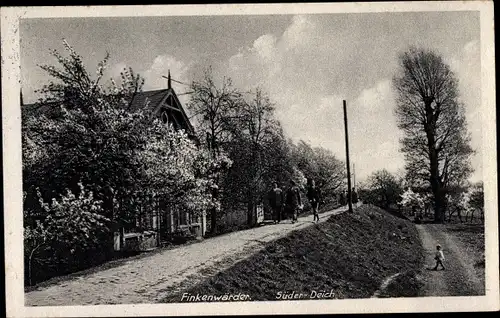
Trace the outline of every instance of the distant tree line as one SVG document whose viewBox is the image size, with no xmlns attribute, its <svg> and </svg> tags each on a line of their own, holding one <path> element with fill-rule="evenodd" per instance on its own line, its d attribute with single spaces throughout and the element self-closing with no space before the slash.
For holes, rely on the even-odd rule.
<svg viewBox="0 0 500 318">
<path fill-rule="evenodd" d="M 391 173 L 384 169 L 382 169 L 371 174 L 366 181 L 361 183 L 359 187 L 359 196 L 364 203 L 376 205 L 387 210 L 391 210 L 399 213 L 403 215 L 420 219 L 431 217 L 430 213 L 433 208 L 434 201 L 430 189 L 425 187 L 421 188 L 413 186 L 403 177 L 399 177 Z M 484 188 L 482 182 L 472 183 L 468 182 L 462 187 L 449 190 L 446 195 L 446 213 L 444 217 L 444 221 L 449 222 L 473 222 L 474 220 L 484 222 Z"/>
</svg>

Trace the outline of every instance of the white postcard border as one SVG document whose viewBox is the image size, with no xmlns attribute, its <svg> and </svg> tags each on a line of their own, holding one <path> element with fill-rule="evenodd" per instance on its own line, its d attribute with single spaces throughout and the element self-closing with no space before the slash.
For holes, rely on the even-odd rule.
<svg viewBox="0 0 500 318">
<path fill-rule="evenodd" d="M 42 317 L 103 316 L 161 316 L 249 314 L 326 313 L 378 313 L 417 312 L 484 311 L 499 309 L 498 242 L 498 227 L 496 133 L 493 9 L 493 2 L 479 1 L 444 1 L 440 2 L 424 2 L 305 4 L 191 5 L 161 6 L 37 7 L 19 7 L 1 8 L 2 68 L 2 103 L 4 194 L 4 220 L 7 315 L 11 317 Z M 24 307 L 23 267 L 21 135 L 21 114 L 19 104 L 20 78 L 19 35 L 19 19 L 67 17 L 104 17 L 186 15 L 285 14 L 414 11 L 463 11 L 480 11 L 481 31 L 482 104 L 483 128 L 483 169 L 485 193 L 486 289 L 486 296 L 462 297 L 440 297 L 385 299 L 312 300 L 304 301 L 205 303 L 195 304 L 191 303 L 163 304 Z"/>
</svg>

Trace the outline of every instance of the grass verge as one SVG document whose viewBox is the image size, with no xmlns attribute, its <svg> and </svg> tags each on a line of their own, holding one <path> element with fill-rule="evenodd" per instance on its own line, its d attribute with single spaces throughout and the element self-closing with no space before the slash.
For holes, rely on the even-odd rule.
<svg viewBox="0 0 500 318">
<path fill-rule="evenodd" d="M 446 224 L 445 231 L 463 244 L 462 245 L 473 258 L 474 268 L 478 277 L 480 278 L 482 284 L 484 285 L 485 281 L 485 247 L 484 228 L 484 224 L 470 223 Z"/>
<path fill-rule="evenodd" d="M 421 272 L 417 270 L 410 270 L 403 272 L 391 281 L 387 286 L 380 294 L 380 298 L 407 297 L 419 297 L 424 295 L 421 291 L 424 286 L 424 283 L 421 277 Z"/>
<path fill-rule="evenodd" d="M 286 298 L 286 300 L 317 299 L 318 294 L 323 292 L 323 298 L 367 298 L 372 296 L 379 288 L 384 279 L 396 273 L 409 273 L 422 269 L 423 253 L 416 228 L 412 222 L 394 216 L 381 209 L 371 206 L 360 206 L 353 214 L 345 213 L 333 216 L 325 222 L 300 230 L 294 231 L 288 236 L 267 244 L 263 250 L 225 270 L 188 289 L 166 297 L 163 302 L 180 302 L 183 294 L 198 295 L 219 295 L 244 294 L 249 296 L 244 300 L 274 300 Z M 405 288 L 418 288 L 418 284 L 408 283 Z M 409 290 L 410 294 L 417 292 Z"/>
</svg>

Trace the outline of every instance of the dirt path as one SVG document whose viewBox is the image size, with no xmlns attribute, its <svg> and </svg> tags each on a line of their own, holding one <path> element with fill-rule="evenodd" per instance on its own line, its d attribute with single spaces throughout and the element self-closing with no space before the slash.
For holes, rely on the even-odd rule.
<svg viewBox="0 0 500 318">
<path fill-rule="evenodd" d="M 485 288 L 477 275 L 473 265 L 474 260 L 473 256 L 461 245 L 461 243 L 446 232 L 445 225 L 429 224 L 416 225 L 426 254 L 425 262 L 426 266 L 423 273 L 423 279 L 425 283 L 423 294 L 425 296 L 459 296 L 484 295 Z M 442 246 L 446 261 L 444 263 L 447 270 L 431 270 L 435 265 L 434 257 L 438 243 Z"/>
<path fill-rule="evenodd" d="M 25 306 L 50 305 L 121 304 L 144 303 L 151 303 L 158 302 L 170 293 L 182 288 L 186 288 L 215 273 L 221 271 L 239 261 L 259 251 L 265 243 L 275 240 L 286 235 L 293 230 L 305 228 L 312 225 L 313 216 L 301 217 L 296 224 L 291 224 L 288 220 L 276 225 L 267 225 L 252 229 L 235 232 L 205 240 L 201 242 L 157 253 L 150 256 L 126 262 L 122 265 L 82 276 L 72 280 L 64 280 L 55 284 L 25 293 Z M 320 214 L 320 222 L 327 220 L 329 216 L 345 212 L 345 207 Z"/>
</svg>

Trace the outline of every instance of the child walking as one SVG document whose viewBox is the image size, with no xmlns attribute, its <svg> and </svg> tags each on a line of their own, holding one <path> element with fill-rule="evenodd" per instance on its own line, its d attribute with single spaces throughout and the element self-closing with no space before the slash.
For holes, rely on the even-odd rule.
<svg viewBox="0 0 500 318">
<path fill-rule="evenodd" d="M 445 270 L 445 267 L 443 263 L 445 260 L 445 258 L 442 250 L 440 245 L 438 244 L 436 247 L 437 250 L 434 259 L 436 260 L 436 264 L 433 270 L 437 270 L 438 266 L 441 265 L 443 270 Z"/>
</svg>

